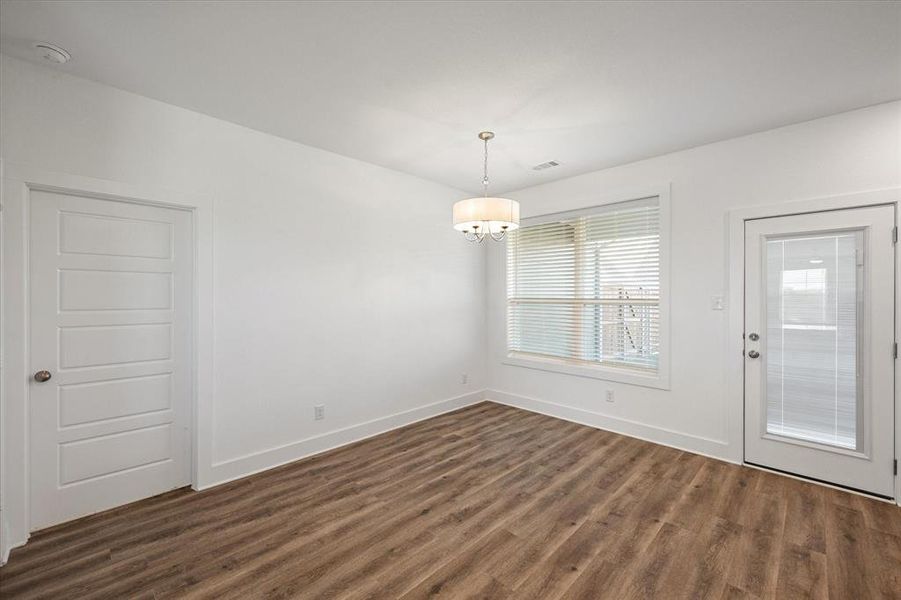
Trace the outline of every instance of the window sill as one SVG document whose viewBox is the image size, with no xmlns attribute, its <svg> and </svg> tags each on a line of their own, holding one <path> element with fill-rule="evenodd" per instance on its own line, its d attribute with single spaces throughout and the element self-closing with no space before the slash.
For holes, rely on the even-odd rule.
<svg viewBox="0 0 901 600">
<path fill-rule="evenodd" d="M 666 390 L 670 389 L 668 378 L 662 373 L 652 375 L 631 371 L 626 368 L 607 367 L 598 365 L 578 364 L 559 359 L 541 357 L 516 353 L 509 353 L 501 363 L 506 365 L 576 376 Z"/>
</svg>

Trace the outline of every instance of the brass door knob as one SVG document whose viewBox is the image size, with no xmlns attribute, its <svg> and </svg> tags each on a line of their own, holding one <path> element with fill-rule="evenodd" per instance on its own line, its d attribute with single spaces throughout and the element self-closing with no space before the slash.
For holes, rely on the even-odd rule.
<svg viewBox="0 0 901 600">
<path fill-rule="evenodd" d="M 49 380 L 52 376 L 50 372 L 46 370 L 40 370 L 34 374 L 35 381 L 40 382 L 45 382 Z"/>
</svg>

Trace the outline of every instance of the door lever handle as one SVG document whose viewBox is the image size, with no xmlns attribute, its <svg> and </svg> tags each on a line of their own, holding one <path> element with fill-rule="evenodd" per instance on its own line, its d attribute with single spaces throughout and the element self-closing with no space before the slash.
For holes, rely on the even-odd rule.
<svg viewBox="0 0 901 600">
<path fill-rule="evenodd" d="M 749 359 L 750 358 L 754 359 L 759 358 L 760 354 L 757 350 L 752 350 L 748 352 Z"/>
<path fill-rule="evenodd" d="M 33 377 L 34 377 L 35 381 L 43 383 L 49 380 L 52 376 L 50 372 L 46 370 L 40 370 L 35 373 Z"/>
</svg>

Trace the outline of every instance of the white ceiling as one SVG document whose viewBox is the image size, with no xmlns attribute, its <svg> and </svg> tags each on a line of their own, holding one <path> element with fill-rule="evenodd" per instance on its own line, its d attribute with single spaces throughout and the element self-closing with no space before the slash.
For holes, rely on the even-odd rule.
<svg viewBox="0 0 901 600">
<path fill-rule="evenodd" d="M 60 70 L 260 130 L 471 191 L 480 188 L 482 147 L 475 133 L 486 128 L 497 132 L 491 157 L 492 192 L 502 192 L 726 138 L 901 98 L 901 2 L 570 3 L 566 2 L 258 2 L 31 1 L 3 0 L 0 10 L 0 42 L 4 53 L 37 61 L 29 44 L 45 40 L 69 49 L 74 59 Z M 563 165 L 536 173 L 531 166 L 554 159 Z"/>
</svg>

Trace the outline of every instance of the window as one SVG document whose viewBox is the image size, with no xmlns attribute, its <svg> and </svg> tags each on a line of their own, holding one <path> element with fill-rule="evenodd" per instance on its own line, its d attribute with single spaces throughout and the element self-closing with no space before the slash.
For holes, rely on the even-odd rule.
<svg viewBox="0 0 901 600">
<path fill-rule="evenodd" d="M 791 437 L 860 451 L 863 441 L 861 423 L 863 409 L 859 355 L 862 334 L 863 302 L 863 232 L 858 230 L 833 233 L 771 238 L 766 241 L 766 306 L 767 314 L 766 361 L 767 433 Z"/>
<path fill-rule="evenodd" d="M 661 209 L 659 196 L 533 219 L 511 234 L 507 246 L 507 328 L 509 357 L 550 360 L 559 363 L 602 369 L 616 379 L 615 372 L 658 379 L 661 366 Z"/>
</svg>

